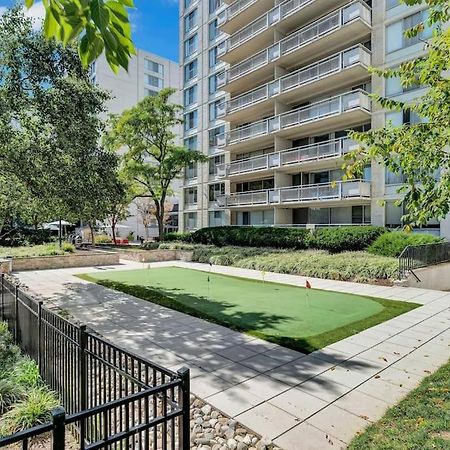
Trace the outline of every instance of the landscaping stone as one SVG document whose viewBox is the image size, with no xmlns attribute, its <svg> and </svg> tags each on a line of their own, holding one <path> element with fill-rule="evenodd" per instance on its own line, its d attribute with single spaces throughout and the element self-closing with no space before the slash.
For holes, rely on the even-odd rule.
<svg viewBox="0 0 450 450">
<path fill-rule="evenodd" d="M 191 395 L 191 449 L 200 450 L 281 450 L 275 447 L 269 439 L 262 437 L 247 429 L 234 419 L 228 417 L 193 395 Z"/>
</svg>

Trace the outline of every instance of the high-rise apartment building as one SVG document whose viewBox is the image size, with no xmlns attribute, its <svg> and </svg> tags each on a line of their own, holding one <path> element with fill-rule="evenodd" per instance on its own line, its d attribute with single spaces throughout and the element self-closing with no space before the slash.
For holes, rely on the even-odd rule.
<svg viewBox="0 0 450 450">
<path fill-rule="evenodd" d="M 368 66 L 392 67 L 424 53 L 424 41 L 432 35 L 427 27 L 418 38 L 407 39 L 402 32 L 426 18 L 427 10 L 422 6 L 408 7 L 397 0 L 225 0 L 182 0 L 180 7 L 181 62 L 183 75 L 185 116 L 184 142 L 187 147 L 198 149 L 209 156 L 209 163 L 186 168 L 181 208 L 180 226 L 186 230 L 219 225 L 248 225 L 315 226 L 352 224 L 372 224 L 400 227 L 403 210 L 394 203 L 399 197 L 397 190 L 403 182 L 401 174 L 391 174 L 377 161 L 365 168 L 359 180 L 342 181 L 343 156 L 357 145 L 348 136 L 348 130 L 363 130 L 383 126 L 388 119 L 395 124 L 419 120 L 408 113 L 387 112 L 372 104 L 368 94 L 372 91 L 396 98 L 411 98 L 421 92 L 419 86 L 404 91 L 396 78 L 385 80 L 370 76 Z M 429 223 L 428 231 L 449 236 L 450 222 Z"/>
<path fill-rule="evenodd" d="M 174 104 L 182 104 L 180 70 L 178 63 L 143 50 L 138 49 L 136 55 L 131 58 L 128 71 L 122 70 L 117 75 L 112 72 L 103 53 L 91 68 L 92 80 L 112 95 L 106 106 L 109 114 L 119 114 L 135 105 L 147 96 L 156 95 L 161 89 L 170 87 L 177 90 L 170 99 Z M 118 231 L 124 236 L 130 231 L 134 232 L 135 237 L 140 236 L 145 237 L 149 232 L 152 237 L 158 234 L 156 224 L 146 231 L 135 203 L 132 203 L 129 208 L 129 218 L 120 224 L 123 228 Z M 178 195 L 180 188 L 180 181 L 176 180 L 173 185 L 174 195 L 170 200 L 172 210 L 168 224 L 170 230 L 178 229 L 178 218 L 179 204 Z M 177 136 L 179 146 L 182 142 L 179 137 L 182 133 L 181 127 L 177 127 L 174 131 Z"/>
</svg>

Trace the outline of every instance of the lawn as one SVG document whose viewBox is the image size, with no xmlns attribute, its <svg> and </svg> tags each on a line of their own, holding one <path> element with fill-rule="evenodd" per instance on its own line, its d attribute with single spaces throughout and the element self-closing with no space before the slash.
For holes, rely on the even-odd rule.
<svg viewBox="0 0 450 450">
<path fill-rule="evenodd" d="M 246 279 L 182 268 L 168 267 L 160 268 L 81 274 L 82 278 L 188 314 L 218 323 L 303 352 L 311 352 L 415 308 L 416 304 L 371 298 L 357 295 L 303 288 L 287 285 Z"/>
<path fill-rule="evenodd" d="M 415 449 L 420 450 L 443 449 L 450 449 L 450 363 L 447 363 L 436 372 L 423 380 L 419 387 L 410 393 L 397 405 L 388 410 L 384 417 L 374 424 L 370 426 L 350 443 L 348 450 L 394 450 Z"/>
</svg>

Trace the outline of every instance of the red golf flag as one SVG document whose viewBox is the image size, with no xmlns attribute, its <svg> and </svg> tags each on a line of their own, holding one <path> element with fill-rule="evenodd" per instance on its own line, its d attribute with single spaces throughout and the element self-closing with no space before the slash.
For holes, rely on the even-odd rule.
<svg viewBox="0 0 450 450">
<path fill-rule="evenodd" d="M 309 281 L 307 279 L 305 285 L 307 289 L 311 289 L 312 287 Z"/>
</svg>

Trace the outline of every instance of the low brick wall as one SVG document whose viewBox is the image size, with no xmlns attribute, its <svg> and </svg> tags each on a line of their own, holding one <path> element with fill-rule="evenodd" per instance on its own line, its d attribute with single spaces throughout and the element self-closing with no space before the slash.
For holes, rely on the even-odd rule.
<svg viewBox="0 0 450 450">
<path fill-rule="evenodd" d="M 115 265 L 119 264 L 119 256 L 117 253 L 109 252 L 79 251 L 71 254 L 52 256 L 42 256 L 32 257 L 14 258 L 12 264 L 12 270 L 15 271 L 38 270 L 53 269 L 79 267 L 99 266 L 108 265 Z"/>
<path fill-rule="evenodd" d="M 147 263 L 169 261 L 179 260 L 186 261 L 192 261 L 192 252 L 183 250 L 158 249 L 154 250 L 139 251 L 133 252 L 134 251 L 119 252 L 117 253 L 121 259 L 135 261 L 143 263 Z"/>
</svg>

